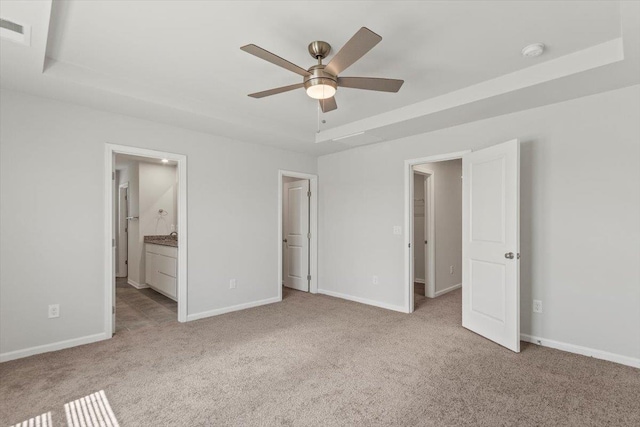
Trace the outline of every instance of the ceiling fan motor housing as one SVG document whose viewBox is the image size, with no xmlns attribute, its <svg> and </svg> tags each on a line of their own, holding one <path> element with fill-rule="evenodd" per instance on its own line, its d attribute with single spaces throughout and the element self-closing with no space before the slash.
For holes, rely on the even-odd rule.
<svg viewBox="0 0 640 427">
<path fill-rule="evenodd" d="M 319 85 L 327 85 L 337 89 L 337 77 L 330 74 L 324 71 L 324 65 L 315 65 L 307 70 L 312 74 L 304 77 L 304 84 L 305 90 L 312 86 Z"/>
</svg>

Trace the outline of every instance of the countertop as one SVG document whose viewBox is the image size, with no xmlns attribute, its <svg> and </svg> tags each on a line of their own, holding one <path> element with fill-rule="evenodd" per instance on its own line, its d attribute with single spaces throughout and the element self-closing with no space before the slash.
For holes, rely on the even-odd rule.
<svg viewBox="0 0 640 427">
<path fill-rule="evenodd" d="M 177 238 L 172 237 L 168 235 L 151 235 L 149 236 L 144 236 L 144 243 L 147 243 L 160 245 L 174 247 L 178 248 L 178 242 Z"/>
</svg>

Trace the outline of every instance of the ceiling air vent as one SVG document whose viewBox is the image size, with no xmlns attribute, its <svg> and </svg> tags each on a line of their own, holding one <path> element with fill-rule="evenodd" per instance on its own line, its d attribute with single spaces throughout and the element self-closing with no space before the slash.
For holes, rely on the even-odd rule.
<svg viewBox="0 0 640 427">
<path fill-rule="evenodd" d="M 20 24 L 6 19 L 0 18 L 0 37 L 14 42 L 28 46 L 30 45 L 30 26 Z"/>
</svg>

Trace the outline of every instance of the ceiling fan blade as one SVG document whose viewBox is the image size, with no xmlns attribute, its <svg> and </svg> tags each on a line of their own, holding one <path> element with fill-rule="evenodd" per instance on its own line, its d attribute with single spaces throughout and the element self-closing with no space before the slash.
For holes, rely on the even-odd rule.
<svg viewBox="0 0 640 427">
<path fill-rule="evenodd" d="M 382 40 L 382 37 L 363 26 L 336 54 L 327 65 L 324 71 L 336 76 L 353 64 L 363 56 Z"/>
<path fill-rule="evenodd" d="M 282 87 L 280 87 L 260 92 L 249 94 L 248 96 L 255 98 L 261 98 L 289 91 L 304 87 L 303 83 L 296 84 Z"/>
<path fill-rule="evenodd" d="M 250 45 L 242 46 L 240 49 L 244 51 L 281 67 L 298 74 L 302 76 L 307 76 L 311 74 L 308 71 L 276 55 L 253 44 L 248 44 Z"/>
<path fill-rule="evenodd" d="M 343 87 L 359 89 L 389 92 L 398 92 L 403 84 L 403 80 L 379 78 L 359 77 L 338 77 L 338 86 Z"/>
<path fill-rule="evenodd" d="M 330 98 L 324 99 L 325 100 L 321 99 L 319 101 L 323 113 L 326 113 L 333 110 L 337 109 L 337 104 L 334 96 Z"/>
</svg>

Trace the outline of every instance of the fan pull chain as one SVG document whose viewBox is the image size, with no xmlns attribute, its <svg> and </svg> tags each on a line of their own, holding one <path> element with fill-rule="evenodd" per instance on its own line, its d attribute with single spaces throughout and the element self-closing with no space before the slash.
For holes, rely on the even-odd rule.
<svg viewBox="0 0 640 427">
<path fill-rule="evenodd" d="M 320 133 L 320 103 L 317 103 L 317 133 Z"/>
</svg>

